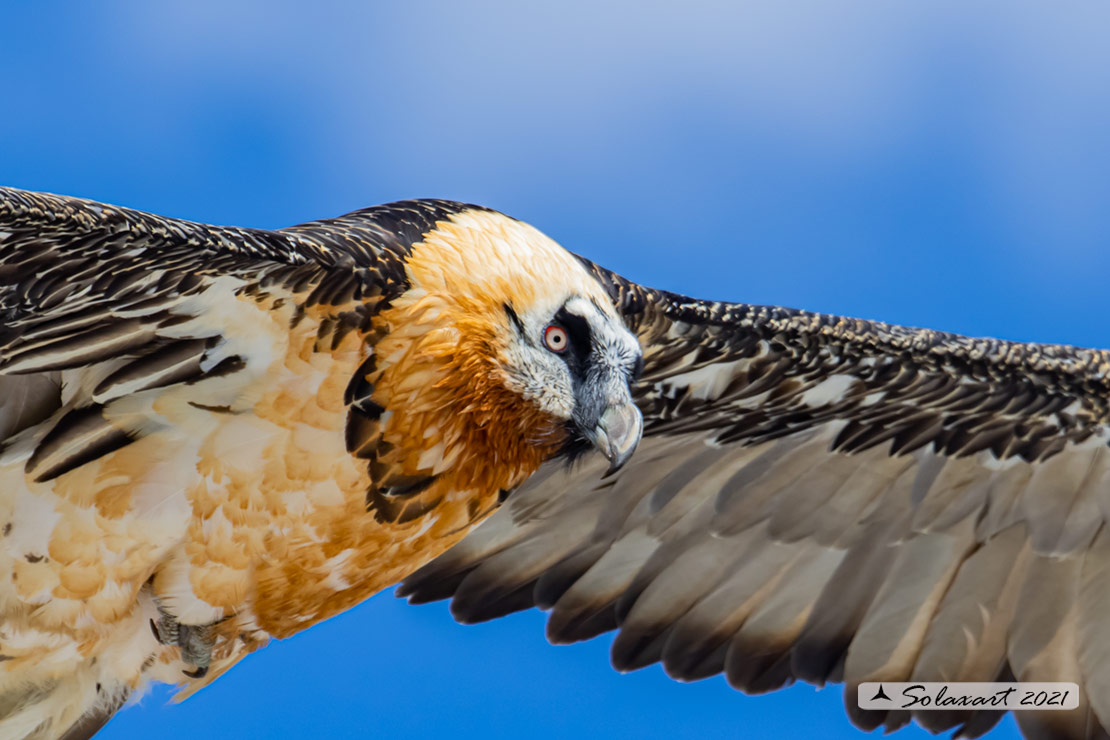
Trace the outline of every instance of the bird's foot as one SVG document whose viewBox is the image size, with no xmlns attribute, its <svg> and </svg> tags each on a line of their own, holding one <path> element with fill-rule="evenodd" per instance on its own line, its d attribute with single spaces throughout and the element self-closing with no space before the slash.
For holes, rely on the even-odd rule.
<svg viewBox="0 0 1110 740">
<path fill-rule="evenodd" d="M 190 678 L 203 678 L 210 668 L 212 651 L 215 641 L 214 627 L 219 621 L 204 625 L 194 625 L 182 624 L 155 599 L 159 614 L 159 621 L 151 619 L 150 623 L 153 634 L 161 644 L 175 646 L 180 649 L 182 660 L 195 666 L 195 670 L 184 670 L 183 673 Z"/>
</svg>

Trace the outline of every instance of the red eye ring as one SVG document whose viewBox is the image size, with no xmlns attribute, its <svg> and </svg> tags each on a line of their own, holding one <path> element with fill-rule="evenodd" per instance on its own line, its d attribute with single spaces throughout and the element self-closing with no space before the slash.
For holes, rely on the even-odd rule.
<svg viewBox="0 0 1110 740">
<path fill-rule="evenodd" d="M 564 328 L 555 324 L 551 324 L 546 327 L 543 334 L 543 342 L 546 348 L 553 352 L 560 353 L 564 352 L 569 345 L 569 336 Z"/>
</svg>

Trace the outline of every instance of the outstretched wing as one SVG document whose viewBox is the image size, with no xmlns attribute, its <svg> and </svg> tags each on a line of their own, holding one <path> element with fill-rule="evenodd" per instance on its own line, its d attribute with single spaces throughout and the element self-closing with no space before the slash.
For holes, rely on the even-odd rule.
<svg viewBox="0 0 1110 740">
<path fill-rule="evenodd" d="M 481 621 L 533 606 L 549 610 L 548 637 L 555 643 L 581 640 L 618 628 L 611 659 L 620 671 L 660 662 L 678 680 L 695 680 L 723 672 L 734 687 L 757 694 L 795 681 L 845 681 L 847 711 L 861 728 L 898 728 L 912 719 L 907 712 L 863 712 L 856 707 L 855 686 L 872 680 L 1075 681 L 1085 692 L 1078 711 L 1020 713 L 1019 722 L 1029 737 L 1104 737 L 1110 718 L 1110 533 L 1103 525 L 1110 507 L 1107 417 L 1109 354 L 1099 351 L 978 339 L 772 307 L 703 302 L 638 286 L 590 264 L 644 346 L 645 370 L 635 392 L 646 422 L 642 446 L 624 470 L 606 478 L 600 459 L 571 468 L 555 460 L 510 496 L 503 508 L 466 540 L 409 578 L 399 592 L 417 602 L 453 597 L 452 611 L 461 622 Z M 913 719 L 935 731 L 956 727 L 971 737 L 984 733 L 1001 717 L 998 712 L 919 712 Z"/>
<path fill-rule="evenodd" d="M 137 393 L 224 376 L 233 377 L 210 401 L 210 405 L 229 404 L 247 382 L 271 363 L 274 350 L 259 317 L 297 296 L 295 313 L 319 304 L 348 309 L 369 293 L 384 291 L 401 270 L 379 254 L 351 249 L 342 243 L 341 229 L 330 242 L 314 237 L 314 223 L 283 232 L 214 227 L 159 217 L 88 201 L 0 188 L 0 385 L 0 442 L 11 456 L 13 445 L 33 445 L 27 470 L 39 481 L 49 480 L 138 438 L 145 430 L 125 428 L 107 419 L 110 404 Z M 349 325 L 332 329 L 341 334 L 357 318 L 337 310 L 334 318 Z M 32 439 L 20 439 L 19 433 L 33 426 L 39 429 Z M 45 418 L 60 414 L 46 429 L 40 427 Z"/>
</svg>

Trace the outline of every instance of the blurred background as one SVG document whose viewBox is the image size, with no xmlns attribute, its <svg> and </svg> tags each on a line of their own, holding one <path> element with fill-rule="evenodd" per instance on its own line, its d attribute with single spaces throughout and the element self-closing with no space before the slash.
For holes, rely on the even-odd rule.
<svg viewBox="0 0 1110 740">
<path fill-rule="evenodd" d="M 234 0 L 70 3 L 0 1 L 0 184 L 77 195 L 198 221 L 274 228 L 406 197 L 431 196 L 481 203 L 529 221 L 569 248 L 641 282 L 703 297 L 769 303 L 1004 338 L 1109 346 L 1110 324 L 1105 314 L 1110 228 L 1110 5 L 1094 2 L 803 0 L 755 2 L 481 2 L 311 3 Z M 346 614 L 260 652 L 183 705 L 166 706 L 170 692 L 157 689 L 108 725 L 104 739 L 290 737 L 559 737 L 616 733 L 636 737 L 846 738 L 859 736 L 843 717 L 841 689 L 800 687 L 759 699 L 738 695 L 719 678 L 688 686 L 671 683 L 657 667 L 622 677 L 607 668 L 607 639 L 560 649 L 545 645 L 541 614 L 529 613 L 478 627 L 456 627 L 442 604 L 412 608 L 384 593 Z M 1016 736 L 1008 719 L 993 737 Z"/>
</svg>

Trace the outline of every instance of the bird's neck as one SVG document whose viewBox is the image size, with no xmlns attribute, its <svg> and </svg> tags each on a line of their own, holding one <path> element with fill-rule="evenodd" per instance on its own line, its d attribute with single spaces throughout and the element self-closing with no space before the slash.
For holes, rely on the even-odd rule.
<svg viewBox="0 0 1110 740">
<path fill-rule="evenodd" d="M 433 475 L 456 491 L 471 491 L 480 498 L 514 488 L 561 448 L 565 440 L 564 425 L 506 386 L 498 358 L 501 349 L 494 320 L 470 313 L 463 314 L 445 301 L 429 295 L 411 295 L 398 300 L 378 318 L 384 334 L 376 346 L 377 364 L 373 400 L 383 408 L 382 439 L 390 444 L 391 462 L 400 465 L 406 475 Z"/>
</svg>

